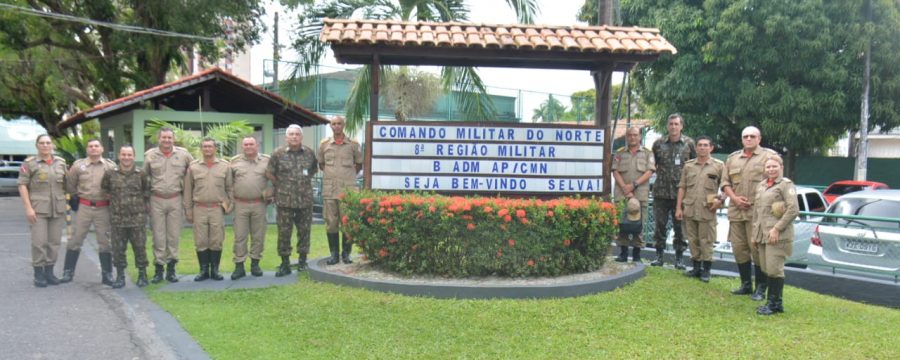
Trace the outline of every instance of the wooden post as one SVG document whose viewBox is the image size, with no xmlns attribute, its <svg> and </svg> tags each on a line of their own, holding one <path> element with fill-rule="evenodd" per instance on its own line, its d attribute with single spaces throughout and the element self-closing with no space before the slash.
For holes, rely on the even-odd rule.
<svg viewBox="0 0 900 360">
<path fill-rule="evenodd" d="M 377 53 L 373 55 L 372 64 L 370 68 L 370 122 L 374 122 L 378 121 L 378 109 L 380 81 L 380 60 Z"/>
<path fill-rule="evenodd" d="M 595 125 L 603 129 L 605 137 L 604 143 L 603 192 L 610 198 L 612 194 L 611 189 L 611 171 L 610 171 L 612 152 L 611 146 L 614 139 L 613 132 L 609 125 L 610 107 L 610 88 L 611 76 L 613 68 L 612 64 L 608 64 L 597 69 L 591 72 L 594 81 L 596 97 L 595 102 Z"/>
</svg>

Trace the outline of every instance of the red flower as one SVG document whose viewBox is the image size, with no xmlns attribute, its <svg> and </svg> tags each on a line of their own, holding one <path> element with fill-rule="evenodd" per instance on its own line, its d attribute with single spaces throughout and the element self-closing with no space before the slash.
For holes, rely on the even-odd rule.
<svg viewBox="0 0 900 360">
<path fill-rule="evenodd" d="M 516 216 L 520 218 L 524 218 L 526 215 L 526 211 L 524 209 L 520 209 L 516 211 Z"/>
<path fill-rule="evenodd" d="M 372 217 L 368 217 L 367 220 L 367 221 L 369 224 L 373 224 L 377 221 Z"/>
<path fill-rule="evenodd" d="M 385 218 L 381 218 L 379 221 L 379 223 L 383 225 L 388 223 L 387 219 Z"/>
<path fill-rule="evenodd" d="M 491 207 L 487 206 L 483 208 L 483 210 L 484 212 L 489 214 L 493 212 L 493 209 Z"/>
<path fill-rule="evenodd" d="M 547 212 L 547 217 L 554 217 L 554 212 L 549 210 Z"/>
<path fill-rule="evenodd" d="M 387 230 L 388 234 L 392 234 L 394 231 L 395 230 L 391 227 L 388 227 Z"/>
<path fill-rule="evenodd" d="M 503 218 L 505 222 L 510 222 L 512 219 L 513 218 L 509 215 L 505 215 Z"/>
<path fill-rule="evenodd" d="M 534 260 L 533 259 L 529 259 L 527 263 L 527 264 L 529 267 L 533 267 L 535 264 Z"/>
<path fill-rule="evenodd" d="M 397 212 L 401 212 L 403 211 L 403 207 L 401 206 L 397 206 L 396 210 Z"/>
<path fill-rule="evenodd" d="M 388 254 L 387 250 L 383 248 L 381 250 L 380 248 L 379 254 L 378 252 L 379 257 L 386 257 Z"/>
<path fill-rule="evenodd" d="M 564 239 L 563 243 L 564 247 L 569 247 L 571 244 L 571 240 L 569 239 Z"/>
<path fill-rule="evenodd" d="M 436 210 L 435 206 L 429 206 L 429 212 L 434 213 Z"/>
<path fill-rule="evenodd" d="M 345 215 L 343 215 L 341 220 L 342 222 L 342 224 L 346 225 L 348 222 L 348 217 Z"/>
<path fill-rule="evenodd" d="M 339 197 L 339 200 L 343 200 L 345 198 L 346 194 L 343 192 L 341 193 L 340 193 L 338 197 Z"/>
<path fill-rule="evenodd" d="M 508 209 L 502 209 L 498 211 L 497 215 L 501 217 L 505 216 L 509 213 Z"/>
<path fill-rule="evenodd" d="M 510 239 L 509 238 L 508 243 L 510 247 L 514 247 L 516 245 L 516 241 L 514 239 Z"/>
<path fill-rule="evenodd" d="M 467 225 L 467 229 L 470 231 L 474 230 L 476 226 L 472 223 L 468 223 Z"/>
<path fill-rule="evenodd" d="M 503 254 L 502 249 L 497 251 L 496 255 L 498 258 L 502 257 Z"/>
<path fill-rule="evenodd" d="M 522 224 L 528 224 L 528 219 L 526 218 L 521 218 L 520 220 Z"/>
</svg>

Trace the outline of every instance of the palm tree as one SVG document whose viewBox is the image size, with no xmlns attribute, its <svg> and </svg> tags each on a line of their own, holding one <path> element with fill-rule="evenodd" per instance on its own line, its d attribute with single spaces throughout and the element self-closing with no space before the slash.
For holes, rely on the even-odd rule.
<svg viewBox="0 0 900 360">
<path fill-rule="evenodd" d="M 468 20 L 469 10 L 464 0 L 329 0 L 323 3 L 308 5 L 296 5 L 297 1 L 287 1 L 297 6 L 303 6 L 303 11 L 299 18 L 298 35 L 292 45 L 302 58 L 299 66 L 295 67 L 293 77 L 307 76 L 325 53 L 325 44 L 319 40 L 324 18 L 350 18 L 355 15 L 360 15 L 368 19 L 392 19 L 406 21 L 430 21 L 447 22 Z M 456 100 L 468 119 L 478 120 L 489 119 L 497 113 L 491 99 L 486 92 L 487 88 L 473 67 L 444 67 L 441 72 L 441 83 L 445 92 L 456 90 L 461 94 Z M 368 64 L 362 70 L 357 78 L 347 102 L 346 113 L 346 129 L 351 132 L 363 127 L 369 102 L 370 70 Z M 504 0 L 516 12 L 519 23 L 532 23 L 537 9 L 536 0 Z M 387 66 L 382 66 L 382 70 L 386 70 Z"/>
<path fill-rule="evenodd" d="M 386 75 L 382 93 L 383 99 L 393 107 L 397 121 L 406 121 L 411 116 L 422 115 L 431 111 L 437 98 L 440 94 L 441 82 L 435 75 L 429 73 L 416 70 L 406 66 L 401 66 Z"/>
<path fill-rule="evenodd" d="M 241 120 L 227 123 L 208 125 L 204 131 L 206 136 L 216 140 L 220 146 L 219 153 L 224 157 L 235 153 L 237 149 L 233 146 L 237 141 L 243 137 L 253 132 L 253 127 L 248 125 L 246 121 Z M 175 124 L 160 120 L 155 119 L 146 124 L 144 132 L 149 140 L 153 143 L 157 143 L 156 136 L 161 128 L 166 127 L 173 129 L 176 141 L 175 145 L 180 146 L 189 151 L 194 158 L 203 158 L 200 149 L 201 138 L 196 137 L 195 135 Z"/>
<path fill-rule="evenodd" d="M 564 105 L 551 94 L 550 94 L 547 100 L 542 103 L 538 108 L 534 110 L 532 121 L 553 122 L 561 120 L 567 109 L 565 105 Z"/>
</svg>

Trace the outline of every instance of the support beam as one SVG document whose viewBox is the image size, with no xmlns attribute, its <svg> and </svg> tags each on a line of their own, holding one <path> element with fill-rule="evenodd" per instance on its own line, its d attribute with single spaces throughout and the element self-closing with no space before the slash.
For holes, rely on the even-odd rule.
<svg viewBox="0 0 900 360">
<path fill-rule="evenodd" d="M 370 68 L 370 121 L 374 122 L 378 121 L 380 77 L 380 59 L 378 53 L 373 54 L 371 67 Z"/>
</svg>

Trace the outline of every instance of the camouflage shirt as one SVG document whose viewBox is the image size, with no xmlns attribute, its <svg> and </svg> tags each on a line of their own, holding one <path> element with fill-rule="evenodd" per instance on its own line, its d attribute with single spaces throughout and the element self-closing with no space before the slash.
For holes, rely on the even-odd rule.
<svg viewBox="0 0 900 360">
<path fill-rule="evenodd" d="M 288 146 L 284 146 L 277 149 L 271 154 L 266 172 L 274 184 L 275 192 L 275 202 L 278 207 L 295 208 L 311 207 L 313 202 L 311 179 L 319 169 L 316 157 L 311 148 L 302 144 L 299 150 L 290 150 Z"/>
<path fill-rule="evenodd" d="M 148 178 L 140 168 L 134 166 L 130 171 L 126 171 L 119 167 L 106 170 L 101 181 L 101 188 L 110 195 L 110 221 L 113 227 L 133 227 L 146 225 L 147 209 L 150 188 Z"/>
<path fill-rule="evenodd" d="M 694 140 L 689 137 L 682 135 L 679 141 L 675 142 L 670 142 L 668 136 L 657 139 L 652 145 L 652 150 L 656 166 L 656 179 L 653 188 L 653 194 L 654 198 L 670 199 L 673 200 L 677 198 L 678 186 L 684 164 L 689 160 L 696 158 L 696 152 Z"/>
</svg>

